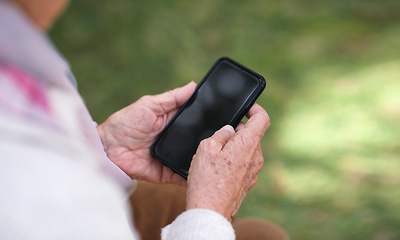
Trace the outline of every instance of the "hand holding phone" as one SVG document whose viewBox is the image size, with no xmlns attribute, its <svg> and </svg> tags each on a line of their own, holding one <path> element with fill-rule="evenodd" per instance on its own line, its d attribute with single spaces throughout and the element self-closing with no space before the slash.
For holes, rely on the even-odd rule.
<svg viewBox="0 0 400 240">
<path fill-rule="evenodd" d="M 189 99 L 179 110 L 171 121 L 158 137 L 152 146 L 151 151 L 152 155 L 175 172 L 187 179 L 191 161 L 201 141 L 213 135 L 213 133 L 225 125 L 230 125 L 235 128 L 243 117 L 254 103 L 265 87 L 265 81 L 263 77 L 229 58 L 220 58 L 212 67 L 198 86 L 193 94 Z"/>
<path fill-rule="evenodd" d="M 187 210 L 197 208 L 210 209 L 220 213 L 230 221 L 237 212 L 247 193 L 255 184 L 257 180 L 257 176 L 261 169 L 264 161 L 260 142 L 270 123 L 268 115 L 263 108 L 256 104 L 250 109 L 247 115 L 249 119 L 246 124 L 240 123 L 235 132 L 232 127 L 226 126 L 219 130 L 209 138 L 202 141 L 199 146 L 191 164 L 188 182 L 187 201 Z"/>
<path fill-rule="evenodd" d="M 114 113 L 103 123 L 98 126 L 97 129 L 105 151 L 109 159 L 113 161 L 117 166 L 133 179 L 141 180 L 156 183 L 172 183 L 186 186 L 187 182 L 182 177 L 163 165 L 159 160 L 153 158 L 150 154 L 150 148 L 157 136 L 159 135 L 182 105 L 187 101 L 196 89 L 197 84 L 192 82 L 184 86 L 177 88 L 161 94 L 150 96 L 144 96 L 130 105 Z"/>
</svg>

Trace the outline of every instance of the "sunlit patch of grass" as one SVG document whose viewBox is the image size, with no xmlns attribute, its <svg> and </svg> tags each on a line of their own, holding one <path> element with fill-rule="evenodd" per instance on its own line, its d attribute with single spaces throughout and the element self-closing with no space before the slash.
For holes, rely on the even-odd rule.
<svg viewBox="0 0 400 240">
<path fill-rule="evenodd" d="M 339 228 L 344 225 L 367 232 L 364 228 L 383 223 L 391 226 L 400 220 L 400 192 L 397 188 L 400 184 L 400 176 L 397 171 L 400 167 L 400 137 L 400 117 L 398 113 L 400 97 L 400 61 L 371 66 L 349 73 L 338 68 L 330 68 L 313 71 L 307 76 L 309 84 L 303 85 L 297 98 L 292 98 L 278 130 L 278 146 L 284 154 L 278 160 L 271 159 L 272 163 L 266 163 L 266 167 L 272 169 L 275 173 L 262 178 L 263 182 L 269 181 L 280 191 L 272 192 L 275 197 L 271 197 L 260 188 L 256 188 L 254 194 L 264 195 L 264 200 L 276 207 L 291 208 L 283 203 L 306 205 L 312 204 L 313 208 L 303 207 L 304 213 L 311 210 L 310 216 L 298 215 L 294 217 L 314 224 L 324 226 L 329 224 Z M 376 233 L 378 237 L 382 235 L 392 236 L 397 235 L 391 229 L 381 233 Z M 271 212 L 259 215 L 274 214 L 275 210 Z M 310 235 L 316 236 L 320 233 L 316 232 Z M 347 237 L 352 232 L 347 230 Z M 284 205 L 278 204 L 277 199 Z M 267 203 L 265 208 L 270 210 Z"/>
<path fill-rule="evenodd" d="M 400 145 L 399 141 L 394 141 L 400 132 L 400 128 L 397 123 L 400 119 L 398 115 L 399 108 L 400 94 L 395 94 L 400 92 L 400 62 L 392 62 L 360 70 L 354 74 L 344 76 L 337 73 L 323 70 L 310 74 L 309 79 L 310 85 L 302 86 L 300 98 L 293 98 L 281 126 L 280 143 L 283 148 L 294 154 L 310 154 L 314 156 L 319 153 L 327 154 L 338 153 L 345 151 L 364 151 L 373 147 L 383 149 Z"/>
</svg>

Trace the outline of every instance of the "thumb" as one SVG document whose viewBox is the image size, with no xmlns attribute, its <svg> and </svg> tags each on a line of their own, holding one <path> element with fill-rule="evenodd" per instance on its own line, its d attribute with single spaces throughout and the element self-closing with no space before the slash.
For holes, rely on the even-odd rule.
<svg viewBox="0 0 400 240">
<path fill-rule="evenodd" d="M 193 93 L 197 85 L 196 83 L 192 81 L 188 84 L 182 87 L 174 89 L 164 93 L 157 95 L 153 96 L 157 99 L 158 104 L 160 105 L 164 112 L 169 112 L 177 109 L 185 103 Z"/>
<path fill-rule="evenodd" d="M 220 144 L 221 144 L 221 148 L 233 137 L 235 133 L 235 131 L 231 125 L 226 125 L 214 133 L 210 138 L 216 141 Z"/>
</svg>

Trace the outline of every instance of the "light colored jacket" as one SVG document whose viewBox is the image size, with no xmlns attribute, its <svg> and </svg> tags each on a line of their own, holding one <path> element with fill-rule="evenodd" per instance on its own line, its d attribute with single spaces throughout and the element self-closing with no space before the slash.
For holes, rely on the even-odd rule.
<svg viewBox="0 0 400 240">
<path fill-rule="evenodd" d="M 127 203 L 127 189 L 133 184 L 132 180 L 107 158 L 92 119 L 77 90 L 76 82 L 67 63 L 57 51 L 45 35 L 39 31 L 19 9 L 11 3 L 0 1 L 0 193 L 0 239 L 140 239 L 134 228 Z M 197 209 L 183 212 L 172 224 L 163 229 L 162 239 L 234 239 L 234 234 L 231 224 L 221 215 L 210 210 Z"/>
</svg>

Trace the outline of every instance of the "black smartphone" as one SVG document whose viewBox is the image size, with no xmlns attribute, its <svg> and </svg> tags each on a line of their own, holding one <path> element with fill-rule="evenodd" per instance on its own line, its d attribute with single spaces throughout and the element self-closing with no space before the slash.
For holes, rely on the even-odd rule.
<svg viewBox="0 0 400 240">
<path fill-rule="evenodd" d="M 194 93 L 188 100 L 179 110 L 167 126 L 160 134 L 152 145 L 151 152 L 153 156 L 175 172 L 187 179 L 190 165 L 193 156 L 196 152 L 198 145 L 202 140 L 211 136 L 216 131 L 226 125 L 231 125 L 235 128 L 251 107 L 264 89 L 266 85 L 264 78 L 260 75 L 229 58 L 225 57 L 216 61 L 204 78 L 198 85 Z"/>
</svg>

